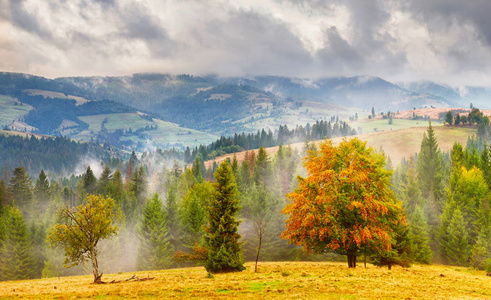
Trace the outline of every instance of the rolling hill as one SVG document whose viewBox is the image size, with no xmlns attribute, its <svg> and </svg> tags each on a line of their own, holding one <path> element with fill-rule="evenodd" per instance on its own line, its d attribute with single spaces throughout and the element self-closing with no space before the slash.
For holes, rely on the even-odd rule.
<svg viewBox="0 0 491 300">
<path fill-rule="evenodd" d="M 408 159 L 413 155 L 419 152 L 423 135 L 427 129 L 428 124 L 424 122 L 420 122 L 419 127 L 415 127 L 375 132 L 370 132 L 355 136 L 366 142 L 376 150 L 383 149 L 384 153 L 390 157 L 394 169 L 403 159 Z M 445 152 L 450 150 L 455 142 L 459 142 L 465 146 L 468 138 L 476 134 L 476 127 L 472 126 L 442 126 L 437 124 L 433 124 L 433 128 L 441 150 Z M 226 159 L 232 159 L 234 154 L 227 154 L 205 163 L 207 168 L 211 167 L 214 161 L 219 163 Z M 304 143 L 296 143 L 289 145 L 300 152 L 304 147 Z M 266 149 L 268 154 L 273 155 L 278 149 L 278 147 L 271 147 Z M 236 153 L 238 161 L 241 162 L 245 156 L 245 151 Z M 343 139 L 338 137 L 333 139 L 334 144 L 338 143 Z M 317 144 L 322 141 L 316 141 Z"/>
</svg>

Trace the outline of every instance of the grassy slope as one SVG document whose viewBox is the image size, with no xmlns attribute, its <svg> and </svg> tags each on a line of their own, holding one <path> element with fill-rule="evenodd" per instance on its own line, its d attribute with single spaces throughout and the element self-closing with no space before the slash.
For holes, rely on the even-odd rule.
<svg viewBox="0 0 491 300">
<path fill-rule="evenodd" d="M 423 135 L 427 131 L 427 126 L 423 127 L 415 127 L 396 130 L 368 133 L 357 135 L 360 139 L 367 141 L 368 145 L 373 147 L 377 150 L 383 148 L 384 152 L 390 156 L 393 166 L 397 166 L 403 158 L 407 159 L 419 151 Z M 450 150 L 455 142 L 459 142 L 465 145 L 469 136 L 471 136 L 476 133 L 476 127 L 433 126 L 441 150 L 445 152 Z M 219 163 L 225 159 L 233 157 L 233 154 L 218 157 L 214 160 Z M 294 148 L 300 150 L 304 147 L 304 143 L 297 143 L 290 145 Z M 272 154 L 276 152 L 278 147 L 267 148 L 268 153 Z M 237 157 L 239 161 L 243 160 L 245 152 L 237 153 Z M 343 138 L 334 138 L 332 143 L 336 144 L 340 142 Z M 209 161 L 206 164 L 208 168 L 213 162 Z"/>
<path fill-rule="evenodd" d="M 130 127 L 133 131 L 148 126 L 158 126 L 157 130 L 151 130 L 143 132 L 151 137 L 152 141 L 158 145 L 162 146 L 169 145 L 180 144 L 192 146 L 197 146 L 200 144 L 208 144 L 216 140 L 219 136 L 191 129 L 180 127 L 179 125 L 157 119 L 148 120 L 140 117 L 140 113 L 121 113 L 117 114 L 104 114 L 78 117 L 89 125 L 89 128 L 74 135 L 68 135 L 73 139 L 88 140 L 101 130 L 101 125 L 106 117 L 109 121 L 105 124 L 105 128 L 109 131 L 113 131 L 117 129 L 121 129 L 128 130 Z M 122 139 L 127 139 L 138 140 L 136 136 Z M 147 141 L 143 139 L 139 139 L 143 142 Z"/>
<path fill-rule="evenodd" d="M 201 267 L 135 273 L 139 278 L 150 276 L 156 279 L 140 282 L 130 282 L 101 285 L 92 285 L 93 276 L 80 276 L 34 280 L 4 282 L 0 284 L 0 298 L 5 299 L 21 298 L 26 299 L 81 298 L 104 299 L 139 298 L 211 298 L 226 299 L 231 298 L 266 299 L 423 299 L 482 299 L 491 297 L 491 277 L 487 277 L 485 272 L 456 267 L 433 265 L 416 265 L 406 269 L 395 267 L 390 271 L 385 268 L 378 268 L 369 264 L 365 270 L 361 264 L 355 269 L 348 269 L 346 263 L 316 262 L 270 262 L 259 264 L 259 273 L 254 273 L 254 263 L 246 263 L 247 270 L 239 273 L 217 274 L 208 279 L 206 271 Z M 134 273 L 123 274 L 104 275 L 103 279 L 107 281 L 130 278 Z"/>
<path fill-rule="evenodd" d="M 6 125 L 11 125 L 12 121 L 17 118 L 23 115 L 28 113 L 32 108 L 31 106 L 27 105 L 21 105 L 17 102 L 20 105 L 15 105 L 16 101 L 12 98 L 8 96 L 0 95 L 0 125 L 2 128 Z"/>
</svg>

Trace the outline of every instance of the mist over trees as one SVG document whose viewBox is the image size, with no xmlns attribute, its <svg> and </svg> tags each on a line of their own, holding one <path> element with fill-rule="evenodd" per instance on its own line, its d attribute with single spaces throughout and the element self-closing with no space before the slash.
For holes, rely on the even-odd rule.
<svg viewBox="0 0 491 300">
<path fill-rule="evenodd" d="M 88 194 L 114 199 L 114 208 L 121 212 L 117 235 L 108 240 L 100 242 L 101 250 L 98 261 L 101 273 L 121 272 L 190 266 L 190 262 L 176 261 L 169 258 L 176 252 L 193 253 L 210 245 L 206 229 L 212 228 L 208 217 L 213 200 L 216 164 L 207 169 L 204 164 L 205 147 L 199 147 L 194 156 L 188 152 L 192 165 L 185 167 L 176 160 L 163 159 L 159 151 L 145 153 L 139 157 L 134 152 L 128 160 L 108 159 L 105 164 L 86 166 L 83 175 L 67 177 L 53 177 L 43 170 L 30 175 L 24 167 L 4 168 L 0 178 L 0 248 L 2 255 L 0 266 L 2 280 L 84 274 L 84 269 L 80 266 L 68 269 L 63 267 L 64 255 L 60 249 L 47 247 L 45 240 L 51 227 L 66 222 L 55 213 L 65 206 L 71 209 L 83 204 Z M 420 153 L 402 162 L 394 171 L 383 170 L 383 164 L 380 160 L 376 165 L 385 182 L 390 179 L 392 188 L 384 190 L 389 198 L 391 217 L 398 215 L 400 222 L 388 222 L 384 239 L 365 238 L 354 241 L 356 256 L 365 255 L 373 264 L 389 266 L 398 265 L 406 266 L 412 263 L 441 263 L 474 267 L 480 269 L 490 269 L 491 205 L 490 188 L 491 178 L 491 149 L 483 135 L 470 138 L 466 145 L 456 143 L 450 152 L 442 153 L 430 124 L 422 139 Z M 306 156 L 311 160 L 317 159 L 314 153 L 326 151 L 307 141 L 301 151 L 280 144 L 278 151 L 271 155 L 263 148 L 247 151 L 244 161 L 239 162 L 236 157 L 226 163 L 236 182 L 238 205 L 242 208 L 233 215 L 237 219 L 241 257 L 246 261 L 262 261 L 295 260 L 346 260 L 344 256 L 333 254 L 332 248 L 314 248 L 319 255 L 311 254 L 281 238 L 288 216 L 280 212 L 292 202 L 284 196 L 303 186 L 296 175 L 306 178 L 309 168 L 304 169 L 300 159 Z M 16 256 L 19 268 L 13 273 L 10 257 Z M 339 152 L 339 161 L 346 163 L 342 158 L 349 150 Z M 352 151 L 362 154 L 365 150 L 355 146 Z M 340 167 L 334 172 L 340 175 L 343 171 Z M 357 203 L 352 209 L 360 209 Z M 93 172 L 96 166 L 100 173 Z"/>
</svg>

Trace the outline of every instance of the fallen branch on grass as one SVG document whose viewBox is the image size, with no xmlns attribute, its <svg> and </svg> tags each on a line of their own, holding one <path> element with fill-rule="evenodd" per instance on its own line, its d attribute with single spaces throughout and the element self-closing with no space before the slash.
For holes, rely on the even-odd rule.
<svg viewBox="0 0 491 300">
<path fill-rule="evenodd" d="M 134 281 L 132 282 L 141 281 L 145 281 L 154 279 L 156 277 L 152 277 L 140 278 L 135 275 L 131 276 L 133 277 L 127 279 L 121 280 L 113 280 L 110 282 L 107 283 L 111 284 L 116 283 L 127 282 Z"/>
</svg>

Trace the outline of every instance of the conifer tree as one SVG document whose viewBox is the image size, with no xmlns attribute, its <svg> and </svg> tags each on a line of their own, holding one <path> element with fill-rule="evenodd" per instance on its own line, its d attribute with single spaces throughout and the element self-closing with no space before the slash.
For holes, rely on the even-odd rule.
<svg viewBox="0 0 491 300">
<path fill-rule="evenodd" d="M 372 263 L 377 266 L 387 266 L 390 271 L 393 265 L 398 265 L 404 267 L 410 267 L 412 248 L 412 244 L 409 232 L 409 226 L 405 222 L 401 223 L 393 224 L 392 242 L 392 246 L 389 251 L 385 251 L 378 253 L 372 257 Z"/>
<path fill-rule="evenodd" d="M 83 174 L 82 179 L 82 185 L 85 193 L 88 194 L 92 194 L 96 191 L 97 185 L 97 180 L 94 174 L 89 165 L 87 168 L 86 172 Z M 85 197 L 85 194 L 81 196 Z"/>
<path fill-rule="evenodd" d="M 170 251 L 176 251 L 181 250 L 180 248 L 182 233 L 181 221 L 179 215 L 179 205 L 177 201 L 177 196 L 172 185 L 171 185 L 168 191 L 164 208 L 165 212 L 165 217 L 168 231 L 169 247 Z"/>
<path fill-rule="evenodd" d="M 206 207 L 208 207 L 213 190 L 213 186 L 209 181 L 196 184 L 188 190 L 187 194 L 182 199 L 181 217 L 185 233 L 185 235 L 183 243 L 185 247 L 191 248 L 196 243 L 200 244 L 202 242 L 203 230 L 203 226 L 206 222 Z"/>
<path fill-rule="evenodd" d="M 97 187 L 97 193 L 103 195 L 107 195 L 108 191 L 108 187 L 111 182 L 112 177 L 111 174 L 111 170 L 108 165 L 106 165 L 99 179 L 99 181 Z"/>
<path fill-rule="evenodd" d="M 34 188 L 34 194 L 38 204 L 43 208 L 47 205 L 50 199 L 50 185 L 47 177 L 43 169 L 42 169 L 39 175 Z"/>
<path fill-rule="evenodd" d="M 25 221 L 20 210 L 15 206 L 10 206 L 5 212 L 3 220 L 3 229 L 4 227 L 3 239 L 1 247 L 0 264 L 0 275 L 3 280 L 11 280 L 28 279 L 34 277 L 34 265 L 30 235 Z"/>
<path fill-rule="evenodd" d="M 140 241 L 137 259 L 137 265 L 139 270 L 158 270 L 168 268 L 171 263 L 171 255 L 169 249 L 169 243 L 164 208 L 158 194 L 154 194 L 148 203 L 144 206 L 142 220 L 138 232 Z"/>
<path fill-rule="evenodd" d="M 234 176 L 228 162 L 224 161 L 217 170 L 214 175 L 216 180 L 215 189 L 208 211 L 208 220 L 209 226 L 205 227 L 206 235 L 205 239 L 208 251 L 207 259 L 205 263 L 205 267 L 208 272 L 215 273 L 241 271 L 245 269 L 241 255 L 240 234 L 238 234 L 238 227 L 240 222 L 235 219 L 235 215 L 242 209 L 239 205 L 238 193 Z"/>
<path fill-rule="evenodd" d="M 458 208 L 453 211 L 452 219 L 449 224 L 447 236 L 447 242 L 445 252 L 448 261 L 452 264 L 463 266 L 467 266 L 470 253 L 470 248 L 469 244 L 467 231 L 465 227 L 464 220 L 461 212 Z"/>
<path fill-rule="evenodd" d="M 407 165 L 404 175 L 400 184 L 399 193 L 400 198 L 404 206 L 407 215 L 411 215 L 415 210 L 415 206 L 423 206 L 423 200 L 417 176 L 416 164 L 414 159 L 415 158 L 411 157 Z"/>
<path fill-rule="evenodd" d="M 10 189 L 10 193 L 14 200 L 16 205 L 24 212 L 28 212 L 31 207 L 32 201 L 32 183 L 30 178 L 25 168 L 23 166 L 14 168 L 13 175 L 10 179 L 9 187 Z"/>
<path fill-rule="evenodd" d="M 477 241 L 472 248 L 471 252 L 470 261 L 470 266 L 477 269 L 484 270 L 486 269 L 488 263 L 491 256 L 489 253 L 490 246 L 490 242 L 485 233 L 483 229 L 479 235 Z"/>
<path fill-rule="evenodd" d="M 192 166 L 192 172 L 194 176 L 197 180 L 198 182 L 202 182 L 203 180 L 203 169 L 202 171 L 200 160 L 198 156 L 196 156 Z"/>
<path fill-rule="evenodd" d="M 254 178 L 256 185 L 260 184 L 264 184 L 270 186 L 273 184 L 272 179 L 272 164 L 270 159 L 264 147 L 261 147 L 258 152 L 254 168 Z"/>
<path fill-rule="evenodd" d="M 428 228 L 425 216 L 421 207 L 416 206 L 415 210 L 410 216 L 410 235 L 412 242 L 412 257 L 413 261 L 421 263 L 428 264 L 431 262 L 432 256 L 433 254 L 429 245 L 429 239 Z"/>
<path fill-rule="evenodd" d="M 443 186 L 443 163 L 442 156 L 439 149 L 435 134 L 430 121 L 427 131 L 423 137 L 417 163 L 419 182 L 424 202 L 423 208 L 428 222 L 432 251 L 436 251 L 438 247 L 437 238 L 440 225 L 440 220 L 438 217 L 442 213 L 444 205 L 443 200 L 444 191 Z"/>
<path fill-rule="evenodd" d="M 430 121 L 427 132 L 424 134 L 418 158 L 418 172 L 420 184 L 423 196 L 437 202 L 443 198 L 442 183 L 443 169 L 441 156 L 435 134 Z"/>
</svg>

